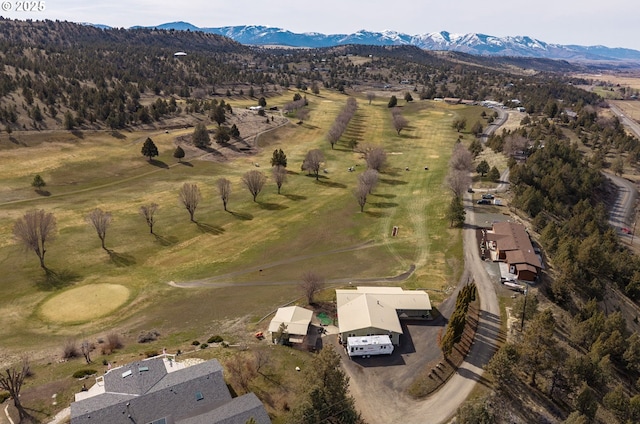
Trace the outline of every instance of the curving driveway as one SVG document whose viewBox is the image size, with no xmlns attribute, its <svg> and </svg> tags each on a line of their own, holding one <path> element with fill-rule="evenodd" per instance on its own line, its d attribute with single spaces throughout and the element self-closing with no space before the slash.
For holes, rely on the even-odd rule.
<svg viewBox="0 0 640 424">
<path fill-rule="evenodd" d="M 356 406 L 368 424 L 399 422 L 408 424 L 431 423 L 447 423 L 455 414 L 458 408 L 467 398 L 477 382 L 482 381 L 483 367 L 491 358 L 495 350 L 496 342 L 500 329 L 500 311 L 497 297 L 493 283 L 479 255 L 476 234 L 476 220 L 471 196 L 467 194 L 464 200 L 467 213 L 467 220 L 463 233 L 466 271 L 458 286 L 472 280 L 476 282 L 481 305 L 480 319 L 473 347 L 466 359 L 455 374 L 434 394 L 424 400 L 416 400 L 406 395 L 405 390 L 407 385 L 421 369 L 415 365 L 419 362 L 423 366 L 430 361 L 433 353 L 439 351 L 435 344 L 435 337 L 440 325 L 434 322 L 432 334 L 419 328 L 422 337 L 429 335 L 430 339 L 418 340 L 414 337 L 413 343 L 418 348 L 426 351 L 402 353 L 399 363 L 376 367 L 370 363 L 359 361 L 349 361 L 344 354 L 344 368 L 350 379 L 350 391 L 356 401 Z M 447 318 L 452 312 L 456 296 L 452 295 L 438 307 L 440 311 Z M 415 329 L 410 329 L 410 336 Z M 418 361 L 413 356 L 419 357 Z"/>
</svg>

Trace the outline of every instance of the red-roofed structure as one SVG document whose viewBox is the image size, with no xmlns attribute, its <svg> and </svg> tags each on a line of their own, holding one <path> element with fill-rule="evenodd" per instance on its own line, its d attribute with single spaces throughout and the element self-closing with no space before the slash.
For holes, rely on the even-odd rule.
<svg viewBox="0 0 640 424">
<path fill-rule="evenodd" d="M 510 272 L 517 275 L 518 279 L 525 281 L 535 281 L 542 265 L 538 256 L 534 251 L 530 238 L 523 225 L 511 222 L 499 222 L 494 224 L 492 230 L 487 230 L 486 234 L 487 246 L 493 252 L 492 257 L 497 261 L 505 261 L 509 266 Z"/>
</svg>

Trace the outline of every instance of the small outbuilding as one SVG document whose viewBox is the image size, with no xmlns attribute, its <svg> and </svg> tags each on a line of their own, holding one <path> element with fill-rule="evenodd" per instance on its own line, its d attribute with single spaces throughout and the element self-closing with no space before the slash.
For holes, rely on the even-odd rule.
<svg viewBox="0 0 640 424">
<path fill-rule="evenodd" d="M 270 323 L 268 331 L 270 332 L 272 341 L 276 343 L 290 344 L 288 343 L 302 344 L 308 332 L 308 329 L 312 319 L 313 311 L 297 306 L 279 308 Z M 285 331 L 280 331 L 283 324 Z"/>
</svg>

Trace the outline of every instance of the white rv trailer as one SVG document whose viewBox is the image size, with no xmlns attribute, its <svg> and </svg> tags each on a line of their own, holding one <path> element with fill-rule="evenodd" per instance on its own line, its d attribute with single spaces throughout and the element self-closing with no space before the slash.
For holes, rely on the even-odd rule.
<svg viewBox="0 0 640 424">
<path fill-rule="evenodd" d="M 350 357 L 364 356 L 388 354 L 388 355 L 392 354 L 394 347 L 389 336 L 387 335 L 371 335 L 373 336 L 350 337 L 347 338 L 347 352 Z"/>
</svg>

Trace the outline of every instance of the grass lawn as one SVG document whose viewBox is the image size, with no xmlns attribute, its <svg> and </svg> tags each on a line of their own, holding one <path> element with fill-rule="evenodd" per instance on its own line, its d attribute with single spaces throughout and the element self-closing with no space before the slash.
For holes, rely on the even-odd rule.
<svg viewBox="0 0 640 424">
<path fill-rule="evenodd" d="M 23 135 L 12 134 L 28 146 L 5 148 L 0 166 L 0 269 L 4 276 L 0 310 L 0 343 L 8 363 L 24 351 L 47 351 L 46 358 L 60 356 L 64 340 L 73 337 L 97 337 L 118 330 L 129 344 L 124 351 L 133 353 L 145 347 L 134 343 L 138 332 L 157 328 L 163 345 L 171 349 L 212 333 L 226 333 L 233 338 L 252 337 L 246 325 L 302 295 L 297 285 L 303 272 L 312 270 L 335 283 L 397 276 L 415 265 L 415 273 L 402 284 L 406 287 L 442 290 L 455 285 L 463 269 L 462 244 L 459 230 L 450 230 L 444 214 L 450 198 L 443 184 L 452 147 L 458 137 L 450 123 L 462 113 L 470 123 L 480 118 L 481 109 L 418 101 L 403 106 L 402 112 L 411 125 L 398 136 L 393 128 L 386 100 L 359 99 L 359 109 L 339 143 L 332 149 L 325 136 L 333 120 L 345 104 L 346 95 L 325 91 L 319 96 L 309 96 L 310 117 L 302 125 L 291 124 L 259 136 L 259 153 L 222 161 L 189 160 L 188 164 L 176 164 L 172 156 L 176 137 L 192 133 L 192 129 L 163 132 L 88 132 L 74 135 L 67 132 L 42 133 L 27 141 Z M 58 237 L 47 246 L 46 262 L 56 278 L 46 278 L 33 252 L 25 252 L 12 237 L 14 221 L 34 207 L 54 213 L 58 223 Z M 389 162 L 362 213 L 353 195 L 359 174 L 367 168 L 363 157 L 346 146 L 353 139 L 362 144 L 383 145 Z M 197 183 L 203 196 L 192 223 L 177 197 L 180 186 L 185 182 Z M 279 196 L 268 167 L 273 150 L 281 147 L 288 157 L 288 177 Z M 113 222 L 107 232 L 105 253 L 93 228 L 86 221 L 87 214 L 97 206 L 113 214 Z M 321 148 L 326 159 L 318 181 L 299 169 L 307 150 Z M 250 170 L 263 171 L 269 180 L 255 202 L 240 180 Z M 138 211 L 141 205 L 153 202 L 160 204 L 153 236 Z M 220 177 L 231 179 L 232 191 L 227 213 L 223 210 L 214 182 Z M 150 135 L 160 150 L 157 167 L 140 155 L 142 141 Z M 36 173 L 44 178 L 49 196 L 38 195 L 29 184 Z M 168 282 L 183 283 L 201 279 L 204 287 L 187 289 L 171 287 Z M 269 105 L 287 102 L 288 98 L 269 98 Z M 392 226 L 399 226 L 398 236 L 391 237 Z M 435 306 L 443 295 L 433 291 Z"/>
</svg>

